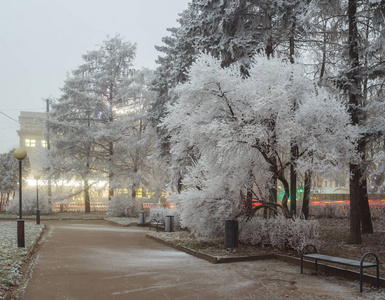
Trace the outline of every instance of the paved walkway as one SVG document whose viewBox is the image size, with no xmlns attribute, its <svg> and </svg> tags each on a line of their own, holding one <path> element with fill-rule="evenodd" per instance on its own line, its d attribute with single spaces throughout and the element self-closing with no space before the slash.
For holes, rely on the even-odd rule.
<svg viewBox="0 0 385 300">
<path fill-rule="evenodd" d="M 48 228 L 35 257 L 31 263 L 32 273 L 21 298 L 25 300 L 49 300 L 142 299 L 303 299 L 375 299 L 376 292 L 368 292 L 361 298 L 358 282 L 340 281 L 334 278 L 299 274 L 299 267 L 273 260 L 213 265 L 205 261 L 175 250 L 143 236 L 148 232 L 148 228 L 118 227 L 103 221 L 46 221 Z"/>
</svg>

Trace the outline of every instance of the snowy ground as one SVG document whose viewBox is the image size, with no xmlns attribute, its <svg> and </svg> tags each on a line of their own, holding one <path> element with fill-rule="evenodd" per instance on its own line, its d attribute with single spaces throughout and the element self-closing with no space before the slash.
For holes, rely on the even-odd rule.
<svg viewBox="0 0 385 300">
<path fill-rule="evenodd" d="M 9 287 L 17 284 L 21 277 L 20 270 L 20 266 L 26 259 L 29 251 L 43 231 L 44 225 L 37 225 L 32 222 L 25 222 L 25 248 L 18 248 L 17 243 L 17 221 L 5 221 L 0 223 L 0 234 L 1 238 L 0 247 L 0 300 L 2 297 L 9 288 Z"/>
<path fill-rule="evenodd" d="M 102 219 L 107 216 L 105 212 L 98 212 L 86 213 L 88 214 L 81 212 L 66 212 L 64 213 L 54 213 L 46 215 L 41 215 L 41 220 L 51 220 L 72 219 Z M 19 217 L 18 215 L 5 213 L 1 213 L 0 215 L 0 219 L 4 220 L 11 219 L 18 219 Z M 23 215 L 23 219 L 28 220 L 36 220 L 36 215 Z"/>
</svg>

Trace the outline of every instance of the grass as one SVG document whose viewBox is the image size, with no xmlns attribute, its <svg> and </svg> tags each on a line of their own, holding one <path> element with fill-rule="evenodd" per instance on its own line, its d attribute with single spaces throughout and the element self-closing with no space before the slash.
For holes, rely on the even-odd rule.
<svg viewBox="0 0 385 300">
<path fill-rule="evenodd" d="M 44 225 L 37 225 L 32 222 L 25 222 L 25 248 L 18 248 L 17 233 L 17 223 L 10 221 L 2 221 L 0 224 L 0 234 L 1 238 L 0 247 L 0 300 L 9 288 L 17 284 L 21 278 L 20 269 L 21 265 L 26 261 L 32 248 L 40 237 L 44 229 Z"/>
</svg>

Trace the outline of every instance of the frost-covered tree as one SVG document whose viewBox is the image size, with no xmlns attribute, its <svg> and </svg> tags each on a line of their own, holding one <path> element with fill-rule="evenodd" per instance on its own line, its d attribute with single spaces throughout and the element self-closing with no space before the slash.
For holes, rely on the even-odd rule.
<svg viewBox="0 0 385 300">
<path fill-rule="evenodd" d="M 130 90 L 129 97 L 130 98 L 129 105 L 123 110 L 111 128 L 110 134 L 117 137 L 114 147 L 115 147 L 114 154 L 112 157 L 114 172 L 114 185 L 118 187 L 123 187 L 128 188 L 131 192 L 132 199 L 135 199 L 137 191 L 140 187 L 145 187 L 153 192 L 158 190 L 163 181 L 163 177 L 158 170 L 162 170 L 161 162 L 157 160 L 155 155 L 156 149 L 156 130 L 152 125 L 148 117 L 149 106 L 154 97 L 154 92 L 149 91 L 149 87 L 152 79 L 152 73 L 148 70 L 143 70 L 137 72 L 133 77 L 131 82 L 126 88 Z"/>
<path fill-rule="evenodd" d="M 132 62 L 135 56 L 136 50 L 136 45 L 122 40 L 118 35 L 105 41 L 98 50 L 91 51 L 84 55 L 85 64 L 80 66 L 78 72 L 83 73 L 87 73 L 89 82 L 86 86 L 86 92 L 92 94 L 98 104 L 102 104 L 99 108 L 100 119 L 103 120 L 103 129 L 98 137 L 98 147 L 103 150 L 101 160 L 105 162 L 105 166 L 104 170 L 108 175 L 110 185 L 109 192 L 110 198 L 113 194 L 112 182 L 114 175 L 112 169 L 112 157 L 114 154 L 114 144 L 120 137 L 114 134 L 114 121 L 120 116 L 120 110 L 127 106 L 131 105 L 130 92 L 131 94 L 130 86 L 135 72 L 132 68 Z"/>
<path fill-rule="evenodd" d="M 62 90 L 64 95 L 52 104 L 53 111 L 50 115 L 48 126 L 52 137 L 51 140 L 52 149 L 50 151 L 51 166 L 50 170 L 51 174 L 51 178 L 56 179 L 77 180 L 83 183 L 85 210 L 86 214 L 90 212 L 90 181 L 97 179 L 97 171 L 99 170 L 101 163 L 98 159 L 97 138 L 95 134 L 97 134 L 102 123 L 99 116 L 101 103 L 98 105 L 93 96 L 86 91 L 84 85 L 86 80 L 84 76 L 75 74 L 67 79 Z"/>
<path fill-rule="evenodd" d="M 36 214 L 37 204 L 36 192 L 33 190 L 23 190 L 22 201 L 22 210 L 23 214 L 30 215 Z M 52 206 L 50 202 L 50 197 L 46 195 L 39 195 L 39 204 L 40 214 L 44 215 L 52 213 Z M 19 211 L 19 196 L 18 194 L 6 208 L 7 213 L 18 215 Z"/>
<path fill-rule="evenodd" d="M 62 164 L 56 165 L 56 170 L 60 173 L 65 173 L 69 176 L 80 177 L 84 184 L 86 212 L 89 212 L 89 192 L 90 180 L 101 179 L 103 173 L 107 174 L 109 182 L 109 196 L 113 195 L 113 165 L 112 158 L 114 154 L 114 145 L 121 137 L 116 134 L 115 122 L 121 114 L 121 110 L 131 105 L 131 84 L 134 73 L 131 67 L 132 61 L 135 56 L 136 45 L 122 40 L 118 35 L 103 42 L 98 50 L 90 51 L 83 56 L 84 64 L 80 65 L 67 79 L 64 84 L 62 97 L 52 104 L 53 111 L 50 117 L 50 128 L 55 157 L 55 161 L 61 160 Z"/>
<path fill-rule="evenodd" d="M 165 46 L 156 48 L 166 55 L 157 61 L 161 65 L 157 68 L 154 89 L 158 95 L 152 107 L 152 118 L 154 123 L 158 124 L 159 120 L 165 116 L 165 107 L 167 103 L 172 103 L 177 99 L 173 90 L 178 83 L 183 83 L 186 79 L 186 73 L 197 55 L 202 52 L 209 53 L 221 60 L 223 66 L 227 66 L 237 61 L 241 71 L 246 76 L 254 54 L 263 52 L 270 56 L 277 54 L 282 55 L 293 61 L 294 53 L 294 38 L 299 39 L 300 26 L 296 24 L 296 19 L 306 2 L 297 0 L 279 1 L 220 1 L 194 0 L 189 5 L 188 9 L 181 13 L 179 21 L 180 27 L 171 29 L 171 36 L 163 39 Z M 180 190 L 180 181 L 187 166 L 191 164 L 191 160 L 185 159 L 179 161 L 179 167 L 174 163 L 174 174 L 170 177 L 175 179 L 174 185 Z M 168 147 L 167 138 L 169 134 L 166 130 L 159 129 L 158 133 L 163 155 L 167 155 Z"/>
<path fill-rule="evenodd" d="M 0 208 L 3 208 L 4 205 L 8 204 L 18 190 L 19 178 L 19 164 L 18 160 L 14 156 L 14 149 L 8 152 L 0 154 L 0 198 Z M 22 161 L 22 171 L 24 175 L 28 174 L 30 169 L 30 165 L 28 156 Z M 27 177 L 23 177 L 24 179 Z"/>
<path fill-rule="evenodd" d="M 368 199 L 367 177 L 368 171 L 368 145 L 372 140 L 376 141 L 378 134 L 376 127 L 368 126 L 365 108 L 368 104 L 375 107 L 381 98 L 377 97 L 381 92 L 384 81 L 385 70 L 383 66 L 384 62 L 384 49 L 383 45 L 384 29 L 383 24 L 385 7 L 383 2 L 371 1 L 362 1 L 348 0 L 347 5 L 348 37 L 346 42 L 347 54 L 344 61 L 345 65 L 337 78 L 339 83 L 346 91 L 349 101 L 349 109 L 353 124 L 357 124 L 361 128 L 362 136 L 358 143 L 357 148 L 363 160 L 363 164 L 350 164 L 350 195 L 351 207 L 350 232 L 349 243 L 361 243 L 361 238 L 360 233 L 373 233 L 373 230 L 370 213 Z"/>
<path fill-rule="evenodd" d="M 315 75 L 321 79 L 323 84 L 335 83 L 345 94 L 353 123 L 358 125 L 362 134 L 358 148 L 363 161 L 358 165 L 351 165 L 350 193 L 351 199 L 351 230 L 349 241 L 353 243 L 361 243 L 360 232 L 369 233 L 373 232 L 368 201 L 368 192 L 378 193 L 375 187 L 381 187 L 382 183 L 376 170 L 378 159 L 377 152 L 382 150 L 381 132 L 377 126 L 373 126 L 373 120 L 377 118 L 381 110 L 372 108 L 381 107 L 382 89 L 384 81 L 384 1 L 350 1 L 346 0 L 332 1 L 312 0 L 304 19 L 306 24 L 311 24 L 308 31 L 312 38 L 308 44 L 316 46 L 309 57 L 318 58 L 313 60 L 315 68 Z"/>
<path fill-rule="evenodd" d="M 171 133 L 170 141 L 172 157 L 178 160 L 189 154 L 193 162 L 183 182 L 186 188 L 176 199 L 180 202 L 182 225 L 190 228 L 198 234 L 204 234 L 198 227 L 204 227 L 204 219 L 209 229 L 207 234 L 215 235 L 222 226 L 224 218 L 234 217 L 239 206 L 239 192 L 245 187 L 253 186 L 257 188 L 259 198 L 266 202 L 266 192 L 272 184 L 271 179 L 273 174 L 283 185 L 284 193 L 281 203 L 283 214 L 289 218 L 290 214 L 287 204 L 289 195 L 289 185 L 284 171 L 291 165 L 290 152 L 290 144 L 294 141 L 300 148 L 295 170 L 302 172 L 308 170 L 324 174 L 332 174 L 341 163 L 347 163 L 354 155 L 354 144 L 357 134 L 343 105 L 321 88 L 315 88 L 314 83 L 303 76 L 304 72 L 300 65 L 284 63 L 278 59 L 256 56 L 249 70 L 249 76 L 245 78 L 239 71 L 239 65 L 235 64 L 227 68 L 221 67 L 221 60 L 201 54 L 188 72 L 189 80 L 177 88 L 179 98 L 175 105 L 169 106 L 169 113 L 162 123 Z M 297 110 L 291 109 L 295 100 L 297 104 Z"/>
<path fill-rule="evenodd" d="M 308 74 L 324 85 L 331 83 L 326 80 L 331 76 L 334 76 L 342 66 L 343 62 L 341 58 L 344 51 L 344 42 L 347 36 L 346 19 L 346 1 L 334 1 L 330 2 L 321 0 L 312 0 L 305 8 L 305 10 L 301 16 L 300 20 L 305 32 L 302 44 L 303 50 L 306 54 L 304 61 L 308 66 Z"/>
</svg>

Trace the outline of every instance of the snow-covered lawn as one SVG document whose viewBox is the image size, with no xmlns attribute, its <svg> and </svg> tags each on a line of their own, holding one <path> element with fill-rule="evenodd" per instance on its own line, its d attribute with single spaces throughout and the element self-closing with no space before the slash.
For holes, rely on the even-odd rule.
<svg viewBox="0 0 385 300">
<path fill-rule="evenodd" d="M 25 248 L 18 248 L 17 241 L 17 221 L 4 221 L 0 223 L 0 234 L 1 238 L 0 245 L 0 299 L 1 299 L 10 286 L 17 284 L 19 279 L 21 279 L 20 269 L 21 265 L 27 258 L 28 253 L 43 231 L 45 225 L 37 225 L 31 222 L 25 222 Z"/>
<path fill-rule="evenodd" d="M 63 213 L 54 213 L 40 216 L 41 220 L 54 220 L 75 219 L 79 219 L 77 220 L 85 219 L 89 220 L 90 219 L 102 219 L 106 216 L 106 212 L 94 212 L 90 213 L 76 212 L 65 212 Z M 19 216 L 14 214 L 5 213 L 1 213 L 0 216 L 0 220 L 8 220 L 10 219 L 15 220 L 19 218 Z M 31 215 L 23 214 L 23 219 L 28 220 L 36 220 L 36 215 Z"/>
</svg>

